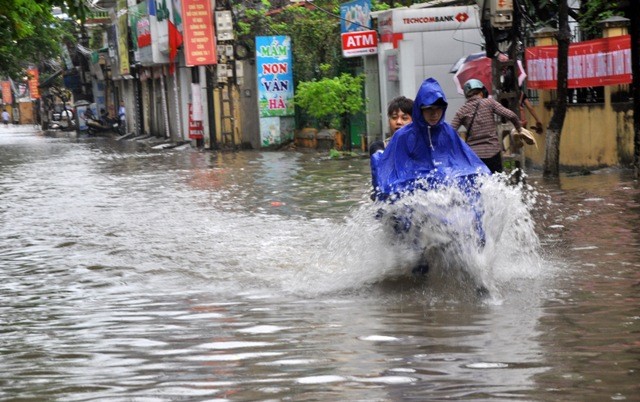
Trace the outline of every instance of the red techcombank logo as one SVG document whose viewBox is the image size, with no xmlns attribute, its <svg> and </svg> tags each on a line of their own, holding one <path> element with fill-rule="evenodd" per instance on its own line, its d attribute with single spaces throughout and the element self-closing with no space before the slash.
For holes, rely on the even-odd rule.
<svg viewBox="0 0 640 402">
<path fill-rule="evenodd" d="M 467 13 L 458 13 L 455 18 L 458 22 L 463 23 L 469 19 L 469 17 Z"/>
</svg>

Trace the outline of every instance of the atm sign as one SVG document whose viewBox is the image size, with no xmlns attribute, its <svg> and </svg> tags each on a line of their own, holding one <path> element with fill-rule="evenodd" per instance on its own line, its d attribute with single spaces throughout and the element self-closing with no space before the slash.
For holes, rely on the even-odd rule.
<svg viewBox="0 0 640 402">
<path fill-rule="evenodd" d="M 377 54 L 378 39 L 376 30 L 368 30 L 366 31 L 356 31 L 343 33 L 341 34 L 342 44 L 342 49 L 343 57 L 350 57 L 363 56 Z"/>
</svg>

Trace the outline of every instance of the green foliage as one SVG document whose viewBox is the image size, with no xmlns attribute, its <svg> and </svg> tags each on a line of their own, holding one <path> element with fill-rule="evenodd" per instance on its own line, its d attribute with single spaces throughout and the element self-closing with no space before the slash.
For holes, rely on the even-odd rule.
<svg viewBox="0 0 640 402">
<path fill-rule="evenodd" d="M 623 15 L 618 2 L 607 0 L 589 0 L 582 1 L 579 9 L 570 10 L 569 15 L 579 23 L 580 29 L 587 39 L 600 38 L 602 33 L 598 23 L 607 18 L 617 15 Z M 528 19 L 534 22 L 534 28 L 539 28 L 545 26 L 556 28 L 558 27 L 558 0 L 524 0 L 525 9 Z"/>
<path fill-rule="evenodd" d="M 52 15 L 51 11 L 54 6 L 59 6 L 74 16 L 82 15 L 83 6 L 74 5 L 68 6 L 64 0 L 44 0 L 40 1 L 26 0 L 0 0 L 0 76 L 7 76 L 15 78 L 21 77 L 25 68 L 31 64 L 37 64 L 60 55 L 61 43 L 74 39 L 69 35 L 75 28 L 59 20 Z"/>
<path fill-rule="evenodd" d="M 294 101 L 295 105 L 302 108 L 311 116 L 317 119 L 327 127 L 342 127 L 342 121 L 347 116 L 362 111 L 364 107 L 363 88 L 364 76 L 360 75 L 356 77 L 343 73 L 339 77 L 329 78 L 325 78 L 315 81 L 300 82 L 296 90 Z"/>
<path fill-rule="evenodd" d="M 598 25 L 598 22 L 611 17 L 622 14 L 618 9 L 618 3 L 614 1 L 598 0 L 585 1 L 581 6 L 578 20 L 581 29 L 588 38 L 600 38 L 602 33 L 601 29 Z"/>
</svg>

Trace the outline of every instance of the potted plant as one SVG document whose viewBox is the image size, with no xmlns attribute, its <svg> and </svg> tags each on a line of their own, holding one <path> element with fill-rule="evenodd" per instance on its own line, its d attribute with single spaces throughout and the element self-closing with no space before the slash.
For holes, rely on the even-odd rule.
<svg viewBox="0 0 640 402">
<path fill-rule="evenodd" d="M 342 142 L 340 138 L 335 137 L 347 132 L 349 116 L 363 110 L 365 103 L 362 95 L 364 79 L 363 75 L 354 76 L 344 73 L 337 77 L 302 82 L 298 85 L 294 99 L 294 104 L 304 109 L 308 115 L 317 119 L 322 126 L 317 135 L 317 144 L 319 148 L 330 148 Z M 345 142 L 350 151 L 351 141 L 348 137 Z"/>
</svg>

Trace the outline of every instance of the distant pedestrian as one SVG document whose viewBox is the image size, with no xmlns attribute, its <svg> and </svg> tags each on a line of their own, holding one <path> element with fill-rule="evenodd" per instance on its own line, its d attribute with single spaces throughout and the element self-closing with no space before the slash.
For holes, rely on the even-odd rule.
<svg viewBox="0 0 640 402">
<path fill-rule="evenodd" d="M 2 120 L 4 125 L 7 126 L 8 126 L 10 118 L 10 114 L 4 109 L 2 113 Z"/>
<path fill-rule="evenodd" d="M 121 101 L 120 104 L 118 111 L 119 128 L 119 132 L 122 134 L 126 134 L 126 111 L 124 101 Z"/>
<path fill-rule="evenodd" d="M 121 122 L 125 120 L 126 120 L 126 111 L 124 103 L 124 101 L 121 101 L 120 104 L 118 111 L 118 117 Z"/>
</svg>

